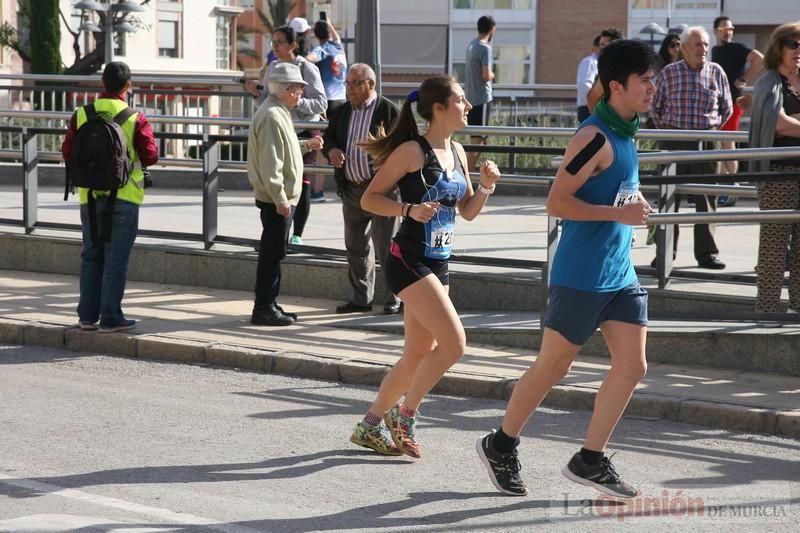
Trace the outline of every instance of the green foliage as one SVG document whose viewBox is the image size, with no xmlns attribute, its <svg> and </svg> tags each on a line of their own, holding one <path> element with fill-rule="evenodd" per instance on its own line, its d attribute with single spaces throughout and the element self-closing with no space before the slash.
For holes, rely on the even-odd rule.
<svg viewBox="0 0 800 533">
<path fill-rule="evenodd" d="M 256 12 L 269 33 L 273 33 L 275 29 L 288 23 L 289 17 L 294 7 L 294 0 L 268 0 L 267 4 L 268 12 L 266 16 L 259 8 Z"/>
<path fill-rule="evenodd" d="M 31 72 L 35 74 L 57 74 L 61 71 L 60 40 L 59 9 L 57 0 L 38 0 L 36 7 L 36 16 L 29 19 L 31 63 Z"/>
<path fill-rule="evenodd" d="M 28 43 L 23 41 L 16 29 L 6 22 L 0 28 L 0 46 L 4 46 L 10 48 L 16 52 L 23 61 L 30 62 L 31 54 L 29 48 Z M 18 26 L 21 28 L 28 28 L 29 24 L 31 9 L 29 0 L 18 0 Z"/>
</svg>

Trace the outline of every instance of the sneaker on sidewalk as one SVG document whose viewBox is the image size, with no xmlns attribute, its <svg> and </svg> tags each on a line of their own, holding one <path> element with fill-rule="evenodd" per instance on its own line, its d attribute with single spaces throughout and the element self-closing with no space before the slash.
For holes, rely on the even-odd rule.
<svg viewBox="0 0 800 533">
<path fill-rule="evenodd" d="M 386 427 L 382 422 L 377 426 L 370 426 L 361 420 L 357 424 L 350 438 L 351 442 L 357 445 L 368 448 L 385 455 L 398 456 L 403 455 L 403 451 L 401 450 L 393 443 Z"/>
<path fill-rule="evenodd" d="M 639 495 L 639 491 L 622 480 L 614 468 L 609 457 L 603 457 L 596 465 L 586 465 L 580 453 L 576 453 L 569 462 L 562 470 L 562 475 L 575 482 L 593 488 L 604 494 L 617 498 L 630 499 Z"/>
<path fill-rule="evenodd" d="M 101 333 L 107 333 L 127 331 L 135 328 L 136 324 L 136 320 L 129 319 L 125 319 L 120 323 L 116 325 L 112 326 L 100 326 L 99 331 Z"/>
<path fill-rule="evenodd" d="M 288 241 L 290 245 L 303 245 L 303 238 L 297 235 L 292 235 L 289 239 L 289 241 Z"/>
<path fill-rule="evenodd" d="M 80 330 L 87 331 L 94 331 L 98 329 L 98 326 L 96 322 L 83 321 L 79 321 L 79 326 Z"/>
<path fill-rule="evenodd" d="M 310 195 L 310 201 L 313 203 L 323 203 L 327 201 L 327 199 L 324 193 L 324 192 L 321 191 L 317 193 L 313 192 Z"/>
<path fill-rule="evenodd" d="M 509 453 L 503 454 L 495 450 L 492 445 L 495 432 L 493 429 L 492 432 L 477 440 L 476 447 L 479 457 L 488 470 L 492 482 L 499 491 L 506 494 L 516 496 L 525 496 L 528 492 L 526 487 L 520 476 L 521 466 L 518 459 L 518 453 L 516 449 Z"/>
<path fill-rule="evenodd" d="M 400 414 L 400 404 L 395 404 L 384 416 L 384 420 L 389 430 L 392 439 L 395 445 L 406 454 L 414 458 L 421 458 L 421 445 L 415 440 L 415 431 L 416 417 L 408 417 Z"/>
</svg>

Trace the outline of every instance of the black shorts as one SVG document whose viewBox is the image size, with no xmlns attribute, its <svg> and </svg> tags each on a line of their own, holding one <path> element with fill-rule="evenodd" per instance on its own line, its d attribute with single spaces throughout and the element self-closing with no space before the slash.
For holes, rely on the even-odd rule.
<svg viewBox="0 0 800 533">
<path fill-rule="evenodd" d="M 491 109 L 491 102 L 487 102 L 483 104 L 474 105 L 468 114 L 468 125 L 475 126 L 483 126 L 488 125 L 488 122 Z"/>
<path fill-rule="evenodd" d="M 430 274 L 435 275 L 445 287 L 449 282 L 449 275 L 448 260 L 438 260 L 416 255 L 404 254 L 397 242 L 392 242 L 389 255 L 386 262 L 386 277 L 387 283 L 392 292 L 396 295 L 409 286 Z"/>
</svg>

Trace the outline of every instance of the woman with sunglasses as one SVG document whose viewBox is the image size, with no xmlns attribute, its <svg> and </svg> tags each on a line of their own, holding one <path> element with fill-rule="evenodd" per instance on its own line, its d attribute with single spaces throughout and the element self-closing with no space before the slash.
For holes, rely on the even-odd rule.
<svg viewBox="0 0 800 533">
<path fill-rule="evenodd" d="M 260 91 L 254 82 L 248 81 L 244 87 L 261 103 L 265 98 L 271 71 L 274 65 L 283 62 L 291 63 L 299 66 L 303 79 L 307 82 L 297 107 L 291 110 L 292 121 L 320 121 L 320 114 L 327 108 L 327 99 L 318 68 L 297 53 L 299 44 L 295 31 L 291 26 L 281 26 L 272 33 L 271 49 L 277 59 L 263 68 L 262 88 Z M 303 173 L 302 193 L 293 218 L 293 231 L 288 243 L 295 245 L 303 245 L 302 236 L 310 211 L 311 175 Z M 297 132 L 300 139 L 309 139 L 320 134 L 320 130 L 304 130 Z M 312 165 L 315 159 L 315 151 L 309 151 L 303 155 L 303 165 Z"/>
<path fill-rule="evenodd" d="M 800 21 L 780 26 L 774 30 L 769 39 L 763 62 L 766 72 L 759 79 L 754 88 L 749 140 L 749 147 L 800 147 Z M 800 223 L 786 224 L 765 224 L 761 224 L 757 267 L 757 294 L 755 311 L 774 312 L 780 311 L 780 299 L 785 269 L 790 270 L 789 293 L 789 312 L 800 312 Z M 784 181 L 770 181 L 757 183 L 759 209 L 764 210 L 787 209 L 800 210 L 800 182 L 797 178 Z M 795 173 L 800 173 L 800 158 L 784 158 L 780 159 L 752 161 L 751 169 L 756 172 L 773 171 Z"/>
<path fill-rule="evenodd" d="M 682 59 L 680 48 L 680 35 L 673 33 L 669 33 L 662 41 L 658 54 L 661 60 L 661 64 L 659 68 Z"/>
<path fill-rule="evenodd" d="M 361 199 L 362 208 L 381 216 L 404 216 L 385 263 L 388 285 L 404 302 L 404 347 L 402 356 L 383 379 L 377 396 L 362 421 L 358 422 L 350 440 L 354 443 L 387 455 L 408 455 L 418 459 L 423 451 L 415 435 L 417 411 L 423 399 L 452 365 L 464 354 L 466 342 L 464 328 L 449 296 L 448 260 L 451 252 L 456 211 L 467 221 L 478 216 L 501 175 L 493 161 L 484 161 L 480 168 L 480 181 L 475 191 L 469 179 L 467 160 L 463 147 L 451 139 L 455 132 L 467 126 L 467 115 L 471 108 L 460 85 L 450 76 L 436 76 L 427 79 L 407 97 L 393 128 L 387 136 L 366 143 L 365 149 L 371 155 L 378 170 Z M 424 134 L 420 136 L 412 108 L 413 103 L 428 126 Z M 401 203 L 386 196 L 395 186 L 400 189 Z"/>
</svg>

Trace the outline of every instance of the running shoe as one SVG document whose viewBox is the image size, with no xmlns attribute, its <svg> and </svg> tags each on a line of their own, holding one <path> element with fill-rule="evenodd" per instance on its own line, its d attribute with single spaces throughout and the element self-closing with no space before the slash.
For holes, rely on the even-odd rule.
<svg viewBox="0 0 800 533">
<path fill-rule="evenodd" d="M 515 496 L 525 496 L 528 492 L 526 487 L 520 476 L 521 466 L 518 459 L 518 453 L 516 449 L 508 453 L 501 453 L 495 450 L 493 446 L 495 431 L 493 431 L 477 440 L 476 447 L 479 456 L 489 473 L 490 479 L 496 488 L 502 493 Z"/>
<path fill-rule="evenodd" d="M 640 494 L 637 489 L 622 481 L 611 462 L 610 457 L 603 457 L 598 464 L 589 465 L 584 462 L 580 453 L 576 453 L 569 462 L 562 470 L 562 475 L 575 482 L 593 488 L 604 494 L 617 498 L 628 499 L 634 498 Z"/>
<path fill-rule="evenodd" d="M 414 458 L 421 458 L 421 445 L 415 440 L 415 429 L 416 417 L 408 417 L 401 414 L 399 404 L 395 404 L 384 416 L 384 420 L 389 430 L 392 439 L 395 445 L 406 454 Z"/>
<path fill-rule="evenodd" d="M 377 426 L 370 426 L 361 420 L 356 426 L 350 438 L 351 443 L 371 449 L 379 453 L 386 455 L 398 456 L 403 455 L 403 451 L 398 448 L 394 445 L 386 427 L 382 422 Z"/>
<path fill-rule="evenodd" d="M 292 235 L 289 239 L 289 244 L 294 245 L 303 245 L 303 238 L 297 235 Z"/>
<path fill-rule="evenodd" d="M 79 321 L 79 328 L 84 331 L 94 331 L 98 329 L 98 326 L 96 322 L 83 321 Z"/>
</svg>

